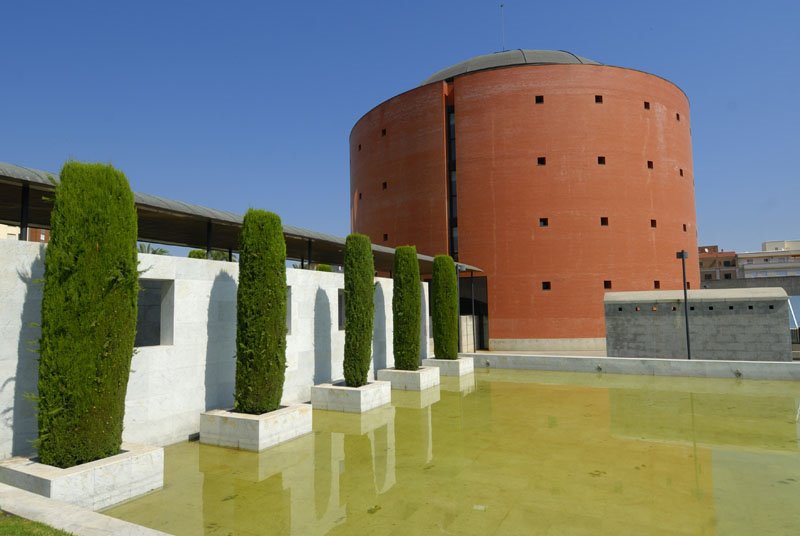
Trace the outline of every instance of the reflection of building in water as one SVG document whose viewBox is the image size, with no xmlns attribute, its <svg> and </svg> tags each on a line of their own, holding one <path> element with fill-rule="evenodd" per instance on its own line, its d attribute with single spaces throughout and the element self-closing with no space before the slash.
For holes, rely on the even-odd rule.
<svg viewBox="0 0 800 536">
<path fill-rule="evenodd" d="M 203 523 L 206 530 L 223 527 L 236 533 L 271 534 L 308 534 L 316 521 L 305 511 L 314 501 L 314 485 L 313 464 L 309 463 L 314 459 L 314 436 L 306 435 L 298 439 L 258 453 L 253 453 L 200 445 L 199 469 L 204 474 L 203 489 Z M 269 504 L 273 514 L 266 516 L 262 515 L 265 504 Z"/>
<path fill-rule="evenodd" d="M 473 392 L 474 392 L 476 386 L 475 379 L 475 373 L 459 376 L 442 376 L 440 382 L 440 387 L 442 391 L 458 392 L 465 396 Z"/>
<path fill-rule="evenodd" d="M 345 521 L 352 511 L 365 511 L 375 504 L 374 495 L 385 493 L 396 483 L 395 458 L 394 408 L 390 406 L 361 415 L 314 411 L 314 433 L 257 453 L 200 445 L 199 469 L 204 475 L 202 504 L 204 529 L 260 534 L 323 534 Z M 370 466 L 372 471 L 363 471 L 364 466 Z M 268 517 L 264 515 L 265 508 L 271 513 Z"/>
<path fill-rule="evenodd" d="M 576 385 L 529 385 L 495 380 L 490 385 L 490 432 L 503 438 L 499 453 L 481 452 L 470 471 L 476 471 L 488 482 L 504 482 L 521 487 L 520 498 L 544 522 L 554 523 L 561 533 L 650 534 L 657 528 L 679 527 L 685 534 L 705 534 L 713 523 L 714 510 L 711 477 L 711 457 L 708 451 L 693 452 L 691 445 L 680 445 L 616 436 L 610 428 L 615 418 L 608 389 Z M 695 463 L 686 462 L 696 455 Z"/>
<path fill-rule="evenodd" d="M 316 514 L 315 533 L 322 534 L 343 522 L 354 513 L 363 513 L 374 507 L 376 495 L 383 494 L 396 484 L 395 467 L 396 463 L 395 454 L 394 407 L 386 406 L 363 414 L 353 414 L 315 410 L 313 423 L 315 439 L 318 443 L 314 464 L 314 470 Z M 370 467 L 372 471 L 364 471 L 364 467 Z"/>
<path fill-rule="evenodd" d="M 790 382 L 783 386 L 774 384 L 770 390 L 772 396 L 764 396 L 765 387 L 749 390 L 737 388 L 735 384 L 721 383 L 722 389 L 707 388 L 693 392 L 663 390 L 609 389 L 610 424 L 613 436 L 639 442 L 673 446 L 674 450 L 691 449 L 697 480 L 694 489 L 711 497 L 716 517 L 716 529 L 719 534 L 742 533 L 743 527 L 758 527 L 753 533 L 785 534 L 796 533 L 800 516 L 794 515 L 797 491 L 800 486 L 800 457 L 798 453 L 798 400 Z M 698 482 L 708 480 L 707 488 Z"/>
<path fill-rule="evenodd" d="M 439 401 L 441 396 L 439 385 L 422 391 L 408 391 L 392 390 L 392 403 L 396 409 L 395 425 L 397 433 L 397 455 L 404 465 L 409 465 L 415 468 L 429 464 L 433 458 L 433 440 L 432 405 Z"/>
</svg>

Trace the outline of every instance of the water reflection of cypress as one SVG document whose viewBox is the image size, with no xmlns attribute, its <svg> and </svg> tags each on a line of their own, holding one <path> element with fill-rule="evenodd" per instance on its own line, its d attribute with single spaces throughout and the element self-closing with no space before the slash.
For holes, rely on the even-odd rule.
<svg viewBox="0 0 800 536">
<path fill-rule="evenodd" d="M 328 510 L 331 496 L 331 490 L 333 474 L 332 471 L 332 442 L 330 433 L 319 433 L 314 435 L 314 456 L 313 460 L 314 468 L 315 515 L 315 519 L 319 520 L 325 515 Z"/>
<path fill-rule="evenodd" d="M 366 435 L 344 435 L 344 469 L 341 474 L 340 481 L 340 488 L 341 500 L 345 504 L 348 520 L 353 516 L 360 517 L 376 504 L 375 474 L 373 466 L 371 443 L 370 438 Z"/>
<path fill-rule="evenodd" d="M 187 444 L 167 447 L 166 489 L 113 509 L 118 515 L 175 534 L 283 534 L 449 533 L 454 534 L 528 533 L 653 534 L 675 530 L 688 534 L 791 534 L 800 521 L 794 504 L 800 484 L 796 415 L 800 389 L 789 382 L 741 382 L 678 380 L 515 372 L 500 374 L 494 371 L 478 373 L 478 388 L 470 393 L 441 391 L 441 399 L 419 410 L 400 405 L 361 416 L 315 411 L 315 433 L 258 454 Z"/>
<path fill-rule="evenodd" d="M 794 422 L 795 414 L 795 398 L 786 397 L 707 393 L 693 393 L 678 391 L 658 391 L 609 389 L 611 429 L 614 436 L 711 445 L 749 446 L 774 450 L 797 450 L 797 428 Z"/>
<path fill-rule="evenodd" d="M 431 407 L 419 409 L 396 408 L 395 419 L 395 427 L 397 458 L 398 481 L 402 482 L 406 480 L 404 472 L 410 469 L 412 472 L 420 469 L 428 463 L 429 445 L 431 440 L 430 425 Z"/>
</svg>

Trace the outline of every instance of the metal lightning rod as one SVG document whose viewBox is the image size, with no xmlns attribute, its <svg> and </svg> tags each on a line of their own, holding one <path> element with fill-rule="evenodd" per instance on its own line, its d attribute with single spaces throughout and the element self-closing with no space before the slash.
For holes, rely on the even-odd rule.
<svg viewBox="0 0 800 536">
<path fill-rule="evenodd" d="M 500 9 L 501 34 L 501 42 L 502 52 L 506 51 L 505 42 L 504 19 L 504 4 L 502 3 L 499 5 Z"/>
</svg>

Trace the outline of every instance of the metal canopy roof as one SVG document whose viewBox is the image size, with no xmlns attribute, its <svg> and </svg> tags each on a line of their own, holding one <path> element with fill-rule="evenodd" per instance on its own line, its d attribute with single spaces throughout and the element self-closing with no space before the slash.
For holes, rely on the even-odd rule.
<svg viewBox="0 0 800 536">
<path fill-rule="evenodd" d="M 205 249 L 238 250 L 242 216 L 231 212 L 204 207 L 148 194 L 134 193 L 138 216 L 139 240 L 143 241 Z M 0 162 L 0 223 L 19 225 L 21 221 L 23 190 L 28 187 L 28 225 L 49 229 L 53 190 L 58 179 L 57 174 Z M 288 258 L 337 265 L 343 264 L 345 238 L 288 225 L 283 225 Z M 392 271 L 394 249 L 372 244 L 376 270 L 386 272 Z M 421 274 L 432 273 L 433 257 L 418 254 Z M 460 271 L 481 271 L 479 268 L 461 263 L 456 263 Z"/>
<path fill-rule="evenodd" d="M 593 60 L 579 56 L 567 51 L 517 49 L 477 56 L 438 71 L 422 82 L 422 85 L 444 80 L 472 72 L 516 65 L 576 64 L 603 65 Z"/>
</svg>

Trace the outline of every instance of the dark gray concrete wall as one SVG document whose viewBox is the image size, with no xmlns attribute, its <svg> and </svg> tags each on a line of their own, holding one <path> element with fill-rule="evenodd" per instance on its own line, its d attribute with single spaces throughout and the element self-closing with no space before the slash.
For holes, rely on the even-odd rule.
<svg viewBox="0 0 800 536">
<path fill-rule="evenodd" d="M 789 327 L 788 297 L 779 289 L 702 290 L 689 292 L 689 315 L 690 339 L 693 359 L 749 361 L 791 361 L 791 341 Z M 619 357 L 649 357 L 683 359 L 687 357 L 684 308 L 681 291 L 610 293 L 606 295 L 605 310 L 607 345 L 607 355 Z"/>
<path fill-rule="evenodd" d="M 785 277 L 765 277 L 757 278 L 701 281 L 701 284 L 704 289 L 725 289 L 748 288 L 755 288 L 774 287 L 783 288 L 789 296 L 800 296 L 800 276 L 789 276 Z"/>
</svg>

